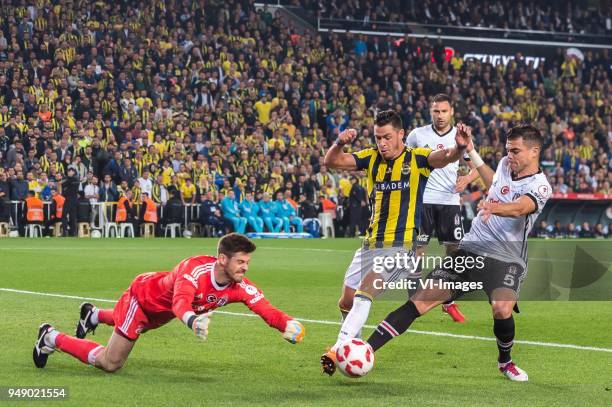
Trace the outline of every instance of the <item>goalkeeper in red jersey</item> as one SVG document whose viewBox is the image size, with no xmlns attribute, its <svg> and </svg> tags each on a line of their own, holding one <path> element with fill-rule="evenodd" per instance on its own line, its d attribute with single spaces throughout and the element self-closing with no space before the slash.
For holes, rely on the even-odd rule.
<svg viewBox="0 0 612 407">
<path fill-rule="evenodd" d="M 242 302 L 250 309 L 263 318 L 268 325 L 282 331 L 283 338 L 293 344 L 300 343 L 304 336 L 305 330 L 301 323 L 271 305 L 260 290 L 243 276 L 247 272 L 251 253 L 256 249 L 256 245 L 243 235 L 232 233 L 219 239 L 217 257 L 207 256 L 196 256 L 185 259 L 170 272 L 156 272 L 142 274 L 136 277 L 130 286 L 123 294 L 113 309 L 99 309 L 88 303 L 82 304 L 75 338 L 60 332 L 48 323 L 41 324 L 33 352 L 33 361 L 38 368 L 45 367 L 49 355 L 56 349 L 69 354 L 83 362 L 113 373 L 124 365 L 140 334 L 163 325 L 175 318 L 179 319 L 198 337 L 204 340 L 207 336 L 211 313 L 214 309 L 233 302 Z M 93 332 L 100 323 L 116 327 L 106 347 L 84 338 L 88 332 Z"/>
</svg>

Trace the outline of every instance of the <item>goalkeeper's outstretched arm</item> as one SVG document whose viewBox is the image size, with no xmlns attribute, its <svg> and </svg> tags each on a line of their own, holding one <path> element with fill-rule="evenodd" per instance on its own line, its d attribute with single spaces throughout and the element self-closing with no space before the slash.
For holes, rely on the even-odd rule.
<svg viewBox="0 0 612 407">
<path fill-rule="evenodd" d="M 284 339 L 293 344 L 300 343 L 305 335 L 305 329 L 302 324 L 272 305 L 263 295 L 258 289 L 254 295 L 246 295 L 243 301 L 249 309 L 260 316 L 268 325 L 277 329 L 282 333 Z"/>
</svg>

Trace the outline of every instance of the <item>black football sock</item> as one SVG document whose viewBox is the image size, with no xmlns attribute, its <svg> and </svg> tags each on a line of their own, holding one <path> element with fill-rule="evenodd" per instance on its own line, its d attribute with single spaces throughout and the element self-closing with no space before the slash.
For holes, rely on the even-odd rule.
<svg viewBox="0 0 612 407">
<path fill-rule="evenodd" d="M 377 327 L 368 339 L 368 343 L 372 346 L 373 350 L 375 351 L 383 346 L 389 341 L 395 337 L 403 334 L 420 314 L 412 301 L 407 301 L 407 302 L 389 314 Z"/>
<path fill-rule="evenodd" d="M 494 325 L 493 330 L 497 340 L 497 345 L 499 352 L 498 363 L 507 363 L 511 361 L 511 351 L 515 334 L 515 325 L 513 315 L 505 319 L 494 319 Z"/>
</svg>

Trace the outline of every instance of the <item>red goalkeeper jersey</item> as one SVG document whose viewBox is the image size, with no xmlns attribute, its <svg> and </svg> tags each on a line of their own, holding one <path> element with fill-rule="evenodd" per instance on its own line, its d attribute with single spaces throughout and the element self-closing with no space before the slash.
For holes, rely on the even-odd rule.
<svg viewBox="0 0 612 407">
<path fill-rule="evenodd" d="M 267 324 L 283 332 L 290 317 L 270 304 L 261 291 L 247 279 L 243 278 L 241 283 L 231 283 L 222 287 L 215 281 L 213 269 L 217 259 L 211 256 L 195 256 L 185 259 L 170 272 L 157 272 L 140 274 L 133 282 L 130 288 L 131 294 L 137 299 L 138 303 L 153 325 L 160 326 L 177 317 L 185 322 L 192 312 L 198 314 L 204 313 L 233 302 L 241 302 L 265 320 Z"/>
</svg>

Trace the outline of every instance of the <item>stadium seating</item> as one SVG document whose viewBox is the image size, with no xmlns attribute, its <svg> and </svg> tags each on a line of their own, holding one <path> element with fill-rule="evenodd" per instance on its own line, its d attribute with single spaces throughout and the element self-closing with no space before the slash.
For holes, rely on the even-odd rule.
<svg viewBox="0 0 612 407">
<path fill-rule="evenodd" d="M 125 14 L 125 7 L 90 1 L 88 7 L 62 2 L 62 6 L 80 22 L 71 32 L 61 29 L 66 19 L 53 17 L 47 8 L 35 6 L 27 9 L 10 5 L 4 11 L 15 16 L 15 27 L 30 20 L 15 36 L 4 26 L 0 46 L 0 188 L 10 191 L 6 199 L 19 206 L 29 188 L 48 201 L 51 188 L 62 186 L 68 166 L 76 169 L 85 196 L 94 208 L 101 203 L 113 205 L 128 189 L 132 191 L 136 225 L 143 221 L 142 193 L 146 191 L 161 209 L 160 216 L 173 212 L 169 208 L 183 208 L 181 219 L 160 220 L 162 224 L 177 222 L 185 228 L 195 221 L 194 208 L 199 208 L 200 197 L 209 193 L 215 204 L 232 189 L 239 202 L 251 191 L 258 201 L 264 192 L 291 191 L 302 218 L 300 195 L 320 213 L 320 199 L 333 199 L 339 210 L 347 210 L 349 198 L 337 188 L 341 173 L 330 173 L 335 181 L 330 188 L 320 183 L 322 156 L 339 131 L 348 126 L 358 128 L 360 136 L 353 149 L 372 145 L 373 115 L 380 109 L 397 108 L 408 130 L 429 123 L 428 101 L 437 91 L 452 94 L 457 118 L 470 124 L 486 162 L 495 167 L 504 150 L 504 129 L 521 121 L 535 121 L 547 137 L 542 165 L 556 191 L 610 194 L 609 94 L 609 61 L 607 51 L 586 51 L 582 58 L 562 52 L 537 68 L 520 58 L 501 65 L 455 57 L 445 62 L 434 58 L 443 46 L 417 37 L 401 42 L 339 34 L 317 36 L 307 31 L 297 32 L 270 9 L 259 9 L 250 1 L 232 23 L 220 24 L 232 9 L 233 1 L 207 5 L 205 12 L 194 3 L 188 19 L 175 24 L 163 10 L 164 1 L 145 4 L 142 12 Z M 431 23 L 496 26 L 499 5 L 467 1 L 468 12 L 435 7 L 429 0 L 420 6 L 399 7 L 399 1 L 374 2 L 368 16 L 398 21 L 415 18 Z M 607 33 L 604 17 L 589 9 L 577 13 L 576 6 L 560 8 L 560 23 L 551 20 L 547 6 L 512 4 L 511 28 Z M 318 10 L 326 2 L 296 2 L 322 16 L 363 18 L 362 9 L 350 10 L 356 2 L 333 2 Z M 336 232 L 347 229 L 346 222 L 333 221 Z M 22 222 L 16 209 L 11 216 L 16 227 Z M 194 31 L 186 36 L 178 32 L 189 24 Z M 476 183 L 467 192 L 479 192 Z M 122 26 L 109 21 L 126 21 Z"/>
</svg>

